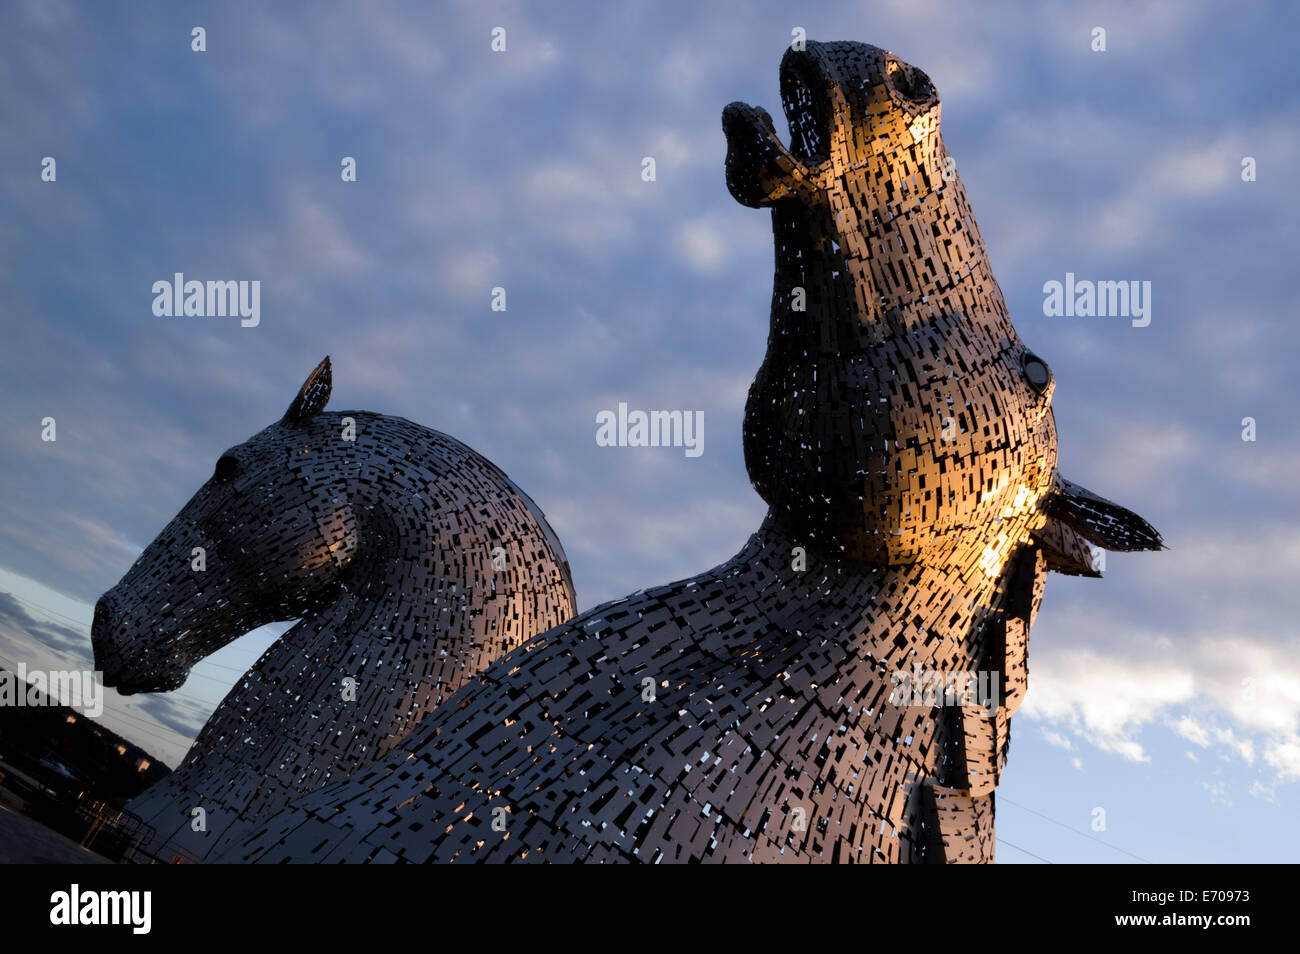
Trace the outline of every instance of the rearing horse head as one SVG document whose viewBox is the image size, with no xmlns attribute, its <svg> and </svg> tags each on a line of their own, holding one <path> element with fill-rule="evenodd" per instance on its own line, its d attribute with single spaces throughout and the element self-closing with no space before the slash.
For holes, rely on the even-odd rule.
<svg viewBox="0 0 1300 954">
<path fill-rule="evenodd" d="M 772 210 L 775 270 L 767 353 L 750 391 L 744 425 L 744 454 L 751 479 L 778 522 L 828 553 L 883 566 L 977 560 L 990 576 L 1003 566 L 1014 548 L 1034 535 L 1053 569 L 1095 575 L 1086 539 L 1113 550 L 1159 548 L 1161 538 L 1141 517 L 1067 482 L 1056 472 L 1057 438 L 1051 404 L 1055 383 L 1048 365 L 1025 346 L 1012 325 L 962 184 L 940 134 L 940 98 L 928 76 L 890 52 L 861 42 L 809 43 L 783 56 L 779 78 L 792 142 L 783 145 L 766 110 L 734 102 L 723 112 L 728 187 L 739 203 Z"/>
<path fill-rule="evenodd" d="M 301 617 L 333 592 L 356 550 L 359 523 L 348 498 L 344 469 L 329 459 L 344 454 L 339 415 L 321 413 L 331 393 L 331 370 L 328 356 L 307 378 L 282 419 L 218 457 L 211 477 L 95 607 L 92 637 L 96 667 L 103 671 L 105 684 L 123 693 L 170 691 L 182 685 L 194 663 L 259 625 Z"/>
</svg>

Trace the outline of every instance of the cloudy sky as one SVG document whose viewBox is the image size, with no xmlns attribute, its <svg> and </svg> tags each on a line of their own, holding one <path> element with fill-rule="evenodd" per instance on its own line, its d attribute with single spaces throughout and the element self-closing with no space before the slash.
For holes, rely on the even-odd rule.
<svg viewBox="0 0 1300 954">
<path fill-rule="evenodd" d="M 768 107 L 782 132 L 776 65 L 796 26 L 815 39 L 857 39 L 886 47 L 930 73 L 944 101 L 943 123 L 1021 337 L 1054 366 L 1062 472 L 1148 517 L 1172 547 L 1160 554 L 1109 555 L 1105 581 L 1051 578 L 1031 644 L 1031 686 L 998 799 L 1001 862 L 1292 861 L 1300 849 L 1300 589 L 1300 438 L 1292 277 L 1297 236 L 1297 13 L 1290 5 L 865 3 L 607 4 L 571 12 L 549 3 L 285 4 L 273 11 L 151 2 L 119 6 L 42 1 L 4 4 L 0 23 L 0 666 L 89 667 L 89 609 L 210 474 L 217 455 L 280 417 L 307 372 L 328 352 L 334 359 L 333 407 L 391 412 L 456 436 L 496 462 L 542 506 L 566 546 L 582 607 L 696 573 L 732 555 L 761 521 L 764 508 L 744 474 L 739 430 L 746 390 L 764 350 L 771 285 L 770 215 L 738 206 L 724 189 L 720 108 L 736 98 Z M 232 683 L 284 626 L 248 635 L 199 665 L 184 688 L 165 696 L 107 697 L 106 722 L 173 764 Z M 175 274 L 262 282 L 261 321 L 155 318 L 151 286 Z M 705 450 L 597 447 L 594 415 L 622 401 L 634 408 L 703 410 Z M 1044 316 L 1042 284 L 1065 277 L 1152 282 L 1152 323 Z M 358 182 L 340 180 L 343 156 L 357 159 Z M 205 27 L 207 52 L 191 51 L 192 27 Z M 40 181 L 45 156 L 57 160 L 57 181 Z M 492 28 L 506 29 L 506 51 L 491 51 Z M 57 441 L 41 440 L 43 418 L 56 418 Z M 1254 157 L 1258 181 L 1242 181 L 1243 157 Z M 508 291 L 504 313 L 489 307 L 496 286 Z M 656 159 L 656 181 L 640 177 L 645 156 Z M 1094 27 L 1106 29 L 1106 51 L 1092 50 Z"/>
</svg>

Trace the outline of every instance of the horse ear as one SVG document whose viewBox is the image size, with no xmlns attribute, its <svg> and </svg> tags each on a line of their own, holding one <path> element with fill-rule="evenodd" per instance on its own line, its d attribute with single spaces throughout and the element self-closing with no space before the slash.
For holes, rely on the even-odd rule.
<svg viewBox="0 0 1300 954">
<path fill-rule="evenodd" d="M 332 379 L 330 359 L 327 355 L 307 378 L 281 421 L 291 426 L 299 426 L 306 422 L 322 410 L 328 402 L 332 388 Z"/>
<path fill-rule="evenodd" d="M 1166 550 L 1160 534 L 1144 519 L 1135 513 L 1062 477 L 1057 473 L 1054 479 L 1054 487 L 1047 500 L 1045 509 L 1049 518 L 1062 524 L 1083 539 L 1110 551 Z"/>
</svg>

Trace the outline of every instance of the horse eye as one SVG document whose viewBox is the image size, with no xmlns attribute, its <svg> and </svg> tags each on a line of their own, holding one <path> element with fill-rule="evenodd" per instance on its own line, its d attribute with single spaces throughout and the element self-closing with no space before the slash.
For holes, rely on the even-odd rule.
<svg viewBox="0 0 1300 954">
<path fill-rule="evenodd" d="M 216 482 L 223 483 L 232 480 L 242 472 L 242 466 L 236 457 L 224 455 L 217 462 L 213 477 Z"/>
<path fill-rule="evenodd" d="M 1026 351 L 1022 357 L 1022 369 L 1024 376 L 1030 385 L 1037 391 L 1043 391 L 1051 379 L 1051 372 L 1045 363 L 1035 355 Z"/>
</svg>

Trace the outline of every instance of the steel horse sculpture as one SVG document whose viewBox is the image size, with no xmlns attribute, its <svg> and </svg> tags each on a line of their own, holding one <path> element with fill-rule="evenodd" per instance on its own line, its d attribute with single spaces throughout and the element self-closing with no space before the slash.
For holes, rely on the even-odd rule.
<svg viewBox="0 0 1300 954">
<path fill-rule="evenodd" d="M 307 380 L 282 419 L 219 457 L 212 477 L 96 606 L 92 635 L 97 666 L 122 693 L 167 691 L 183 684 L 193 663 L 253 628 L 274 621 L 300 619 L 227 694 L 176 771 L 127 805 L 165 840 L 202 860 L 232 823 L 255 819 L 383 757 L 438 704 L 504 652 L 574 615 L 575 598 L 565 554 L 537 506 L 494 465 L 457 440 L 399 418 L 359 411 L 325 412 L 332 376 L 327 357 Z"/>
<path fill-rule="evenodd" d="M 766 111 L 735 103 L 723 112 L 728 187 L 738 202 L 772 211 L 775 272 L 767 353 L 749 393 L 743 437 L 750 480 L 771 509 L 761 527 L 735 557 L 705 573 L 600 606 L 534 638 L 487 668 L 421 724 L 390 757 L 231 835 L 219 857 L 239 861 L 506 861 L 991 862 L 994 858 L 994 792 L 1007 755 L 1010 719 L 1027 691 L 1027 639 L 1049 570 L 1096 576 L 1090 543 L 1117 550 L 1161 549 L 1160 536 L 1140 517 L 1063 479 L 1057 472 L 1052 373 L 1013 329 L 962 184 L 939 133 L 940 99 L 926 74 L 873 45 L 811 42 L 783 58 L 779 78 L 792 141 L 783 146 Z M 928 700 L 900 690 L 913 673 L 991 676 L 987 694 Z"/>
</svg>

